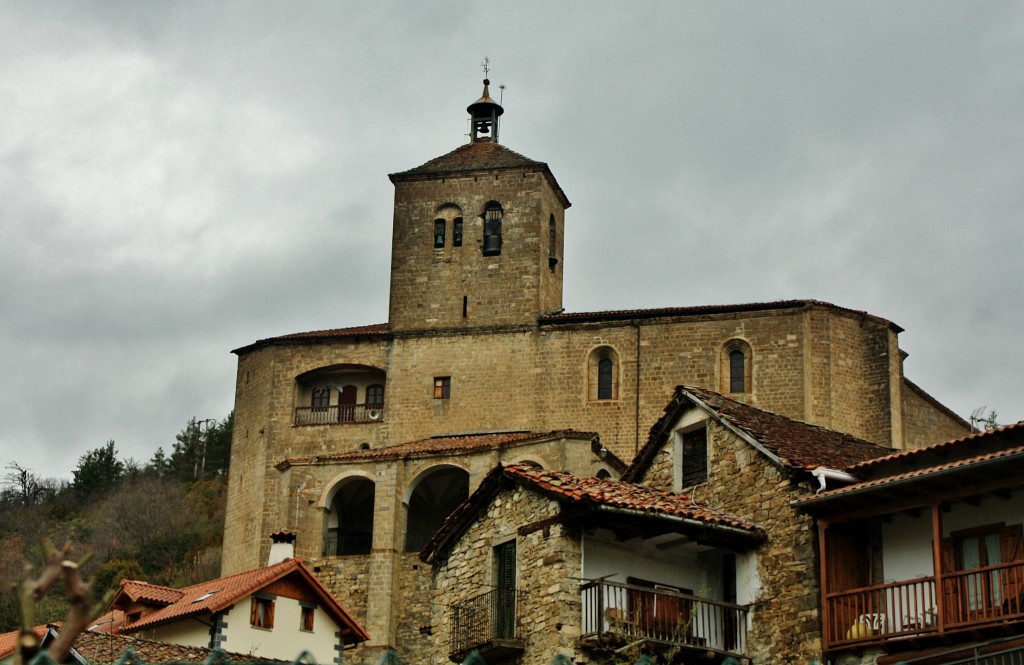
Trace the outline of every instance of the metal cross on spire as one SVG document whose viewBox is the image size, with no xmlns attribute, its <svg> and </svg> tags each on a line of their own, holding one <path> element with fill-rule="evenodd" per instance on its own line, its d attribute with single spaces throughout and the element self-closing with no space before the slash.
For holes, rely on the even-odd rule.
<svg viewBox="0 0 1024 665">
<path fill-rule="evenodd" d="M 489 70 L 489 58 L 485 56 L 484 60 L 481 64 L 486 78 L 488 78 Z"/>
</svg>

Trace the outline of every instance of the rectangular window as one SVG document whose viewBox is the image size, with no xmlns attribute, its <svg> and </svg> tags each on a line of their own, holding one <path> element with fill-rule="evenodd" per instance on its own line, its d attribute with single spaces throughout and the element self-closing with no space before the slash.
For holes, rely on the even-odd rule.
<svg viewBox="0 0 1024 665">
<path fill-rule="evenodd" d="M 437 219 L 434 223 L 434 237 L 433 248 L 443 248 L 445 245 L 445 230 L 446 222 L 442 219 Z"/>
<path fill-rule="evenodd" d="M 250 622 L 253 627 L 265 629 L 272 629 L 274 624 L 274 602 L 273 598 L 252 596 L 251 605 Z"/>
<path fill-rule="evenodd" d="M 459 217 L 454 219 L 453 224 L 453 247 L 461 247 L 463 239 L 463 219 Z"/>
<path fill-rule="evenodd" d="M 315 605 L 304 603 L 301 603 L 300 630 L 308 632 L 312 632 L 314 628 Z"/>
<path fill-rule="evenodd" d="M 516 556 L 516 542 L 513 540 L 494 547 L 495 581 L 496 592 L 495 605 L 495 619 L 496 637 L 503 639 L 510 639 L 516 636 Z"/>
<path fill-rule="evenodd" d="M 689 487 L 706 482 L 707 478 L 707 428 L 702 428 L 682 434 L 682 487 Z"/>
<path fill-rule="evenodd" d="M 433 394 L 435 399 L 450 399 L 451 381 L 451 377 L 435 377 L 434 382 L 434 390 Z"/>
</svg>

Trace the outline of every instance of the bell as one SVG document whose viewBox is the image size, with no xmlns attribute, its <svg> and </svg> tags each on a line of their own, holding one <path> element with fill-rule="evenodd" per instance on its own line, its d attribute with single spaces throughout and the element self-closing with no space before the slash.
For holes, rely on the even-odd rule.
<svg viewBox="0 0 1024 665">
<path fill-rule="evenodd" d="M 501 253 L 502 240 L 500 234 L 489 234 L 484 237 L 483 253 L 485 256 L 498 255 Z"/>
</svg>

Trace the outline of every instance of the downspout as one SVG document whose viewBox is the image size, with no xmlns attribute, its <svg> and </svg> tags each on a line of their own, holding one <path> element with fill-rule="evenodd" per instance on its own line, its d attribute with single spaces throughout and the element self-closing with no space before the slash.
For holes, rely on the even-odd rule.
<svg viewBox="0 0 1024 665">
<path fill-rule="evenodd" d="M 632 323 L 636 330 L 635 357 L 636 357 L 635 380 L 635 415 L 634 430 L 635 436 L 634 457 L 638 454 L 639 450 L 640 430 L 640 386 L 641 364 L 641 331 L 639 322 L 635 318 Z"/>
<path fill-rule="evenodd" d="M 818 480 L 820 486 L 815 492 L 816 495 L 826 489 L 826 481 L 831 480 L 850 484 L 859 482 L 859 479 L 847 473 L 824 467 L 819 467 L 811 470 L 811 475 Z"/>
</svg>

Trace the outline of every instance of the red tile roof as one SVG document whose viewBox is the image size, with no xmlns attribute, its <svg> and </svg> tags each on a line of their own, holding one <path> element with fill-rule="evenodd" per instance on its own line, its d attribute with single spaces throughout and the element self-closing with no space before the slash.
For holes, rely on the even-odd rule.
<svg viewBox="0 0 1024 665">
<path fill-rule="evenodd" d="M 653 518 L 679 519 L 713 528 L 746 533 L 750 542 L 762 539 L 763 533 L 760 528 L 739 518 L 694 503 L 688 496 L 669 493 L 638 485 L 594 478 L 584 478 L 525 465 L 499 465 L 488 474 L 471 496 L 452 512 L 419 554 L 423 561 L 434 561 L 443 556 L 470 524 L 478 513 L 504 488 L 513 483 L 530 488 L 561 503 L 593 512 L 604 510 L 616 510 Z"/>
<path fill-rule="evenodd" d="M 438 436 L 376 449 L 355 451 L 346 453 L 291 458 L 278 465 L 279 469 L 296 464 L 312 464 L 383 459 L 405 459 L 500 448 L 507 446 L 555 438 L 566 438 L 595 440 L 598 435 L 594 433 L 580 432 L 572 430 L 556 430 L 549 432 L 533 432 L 525 431 Z"/>
<path fill-rule="evenodd" d="M 92 632 L 87 632 L 80 635 L 75 641 L 74 648 L 87 662 L 99 664 L 112 664 L 117 662 L 129 647 L 137 654 L 138 658 L 135 662 L 152 663 L 169 663 L 173 662 L 204 663 L 215 651 L 208 648 L 173 644 L 142 639 L 131 636 Z M 271 662 L 276 663 L 285 663 L 289 661 L 233 652 L 225 652 L 226 659 L 232 662 L 253 663 Z M 297 650 L 296 657 L 300 654 Z"/>
<path fill-rule="evenodd" d="M 647 442 L 622 477 L 623 481 L 638 481 L 648 469 L 655 455 L 666 443 L 679 416 L 689 405 L 702 405 L 710 411 L 712 417 L 726 427 L 752 438 L 762 452 L 785 467 L 809 471 L 821 467 L 843 469 L 859 462 L 887 455 L 891 450 L 849 435 L 791 419 L 734 401 L 715 392 L 690 386 L 680 386 L 665 409 L 665 413 L 652 428 Z"/>
<path fill-rule="evenodd" d="M 3 659 L 12 654 L 18 645 L 18 638 L 20 634 L 19 630 L 12 631 L 0 634 L 0 659 Z M 45 636 L 48 630 L 48 625 L 40 625 L 32 628 L 32 632 L 41 639 Z"/>
<path fill-rule="evenodd" d="M 153 626 L 207 613 L 214 613 L 222 611 L 275 581 L 289 575 L 300 577 L 314 592 L 318 593 L 326 611 L 335 619 L 345 636 L 346 643 L 366 640 L 369 636 L 297 557 L 273 565 L 259 568 L 179 589 L 180 596 L 166 606 L 144 614 L 136 621 L 123 625 L 120 630 L 126 632 L 132 632 Z M 143 582 L 124 580 L 111 603 L 115 609 L 123 609 L 123 598 L 132 599 L 132 593 L 141 594 L 143 587 L 151 586 Z M 149 595 L 165 597 L 166 587 L 154 587 Z"/>
<path fill-rule="evenodd" d="M 123 580 L 120 587 L 119 592 L 136 602 L 140 602 L 167 605 L 175 602 L 182 597 L 183 592 L 172 588 L 131 580 Z"/>
<path fill-rule="evenodd" d="M 866 460 L 850 466 L 847 470 L 854 475 L 877 475 L 891 468 L 898 468 L 895 462 L 901 465 L 914 464 L 927 464 L 929 460 L 939 459 L 943 456 L 957 455 L 962 458 L 973 458 L 979 451 L 1005 448 L 1014 444 L 1024 435 L 1024 420 L 1014 424 L 1006 425 L 995 429 L 976 433 L 955 439 L 912 450 L 895 452 L 884 456 Z"/>
</svg>

